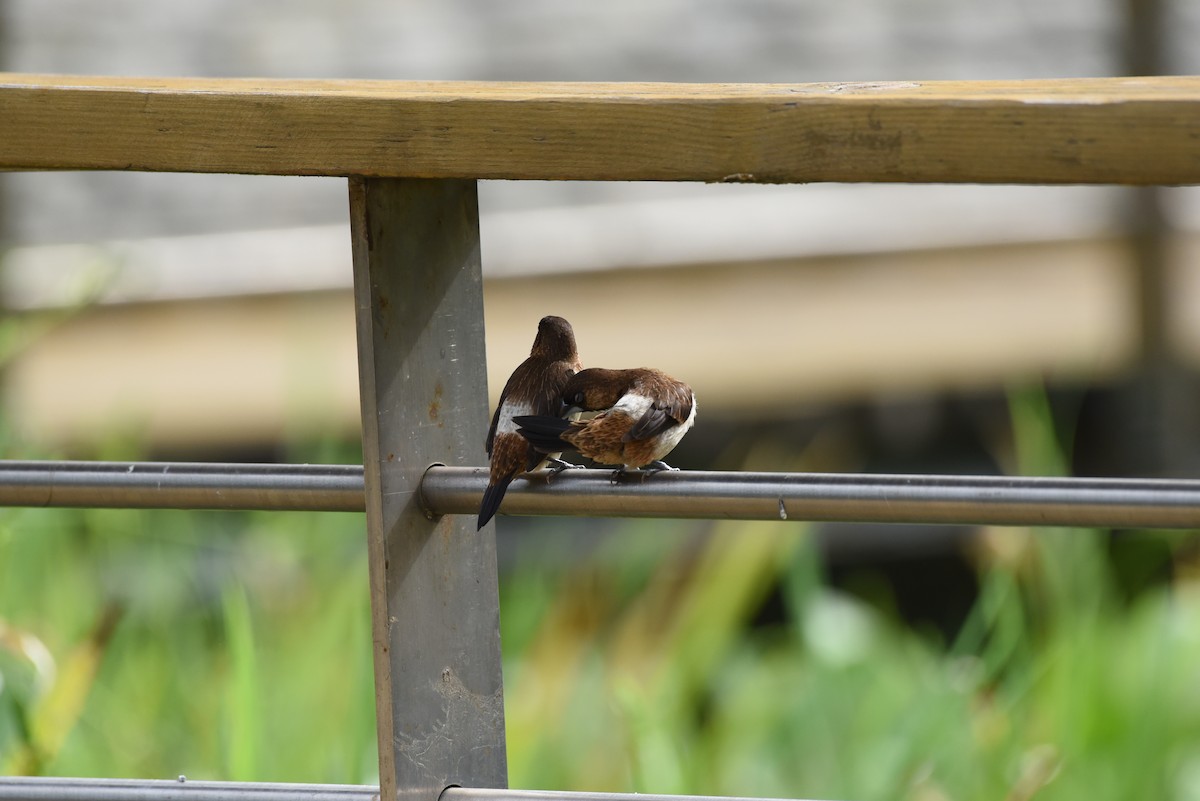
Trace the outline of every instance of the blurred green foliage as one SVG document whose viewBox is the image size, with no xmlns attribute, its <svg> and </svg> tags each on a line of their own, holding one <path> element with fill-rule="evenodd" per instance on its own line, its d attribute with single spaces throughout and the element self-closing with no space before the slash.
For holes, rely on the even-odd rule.
<svg viewBox="0 0 1200 801">
<path fill-rule="evenodd" d="M 511 783 L 514 787 L 858 799 L 1200 799 L 1200 602 L 1190 533 L 1141 532 L 1136 538 L 1175 558 L 1175 579 L 1131 595 L 1119 589 L 1105 531 L 1002 529 L 982 532 L 972 551 L 982 589 L 962 631 L 949 643 L 830 585 L 806 524 L 541 521 L 519 540 L 500 585 Z M 376 781 L 369 610 L 363 522 L 360 515 L 0 509 L 0 772 L 63 775 L 361 783 Z M 1062 473 L 1061 448 L 1041 392 L 1012 392 L 1012 465 L 1026 474 Z M 760 614 L 769 597 L 783 609 L 769 620 Z"/>
<path fill-rule="evenodd" d="M 180 773 L 201 778 L 363 781 L 371 775 L 374 741 L 368 597 L 360 520 L 354 516 L 197 513 L 130 510 L 8 510 L 0 518 L 0 559 L 6 579 L 0 586 L 0 614 L 10 633 L 8 640 L 38 642 L 52 658 L 36 661 L 18 647 L 0 653 L 5 686 L 0 698 L 0 764 L 7 773 L 28 768 L 55 775 L 172 777 Z M 55 696 L 87 698 L 75 717 L 51 711 Z M 93 670 L 71 669 L 72 660 L 91 651 L 102 651 Z M 110 636 L 96 638 L 97 624 L 116 617 Z"/>
</svg>

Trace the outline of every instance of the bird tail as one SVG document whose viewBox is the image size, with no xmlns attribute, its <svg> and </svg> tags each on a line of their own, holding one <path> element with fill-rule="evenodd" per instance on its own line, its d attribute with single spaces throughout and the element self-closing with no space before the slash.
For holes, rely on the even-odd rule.
<svg viewBox="0 0 1200 801">
<path fill-rule="evenodd" d="M 494 516 L 498 510 L 508 487 L 516 475 L 510 475 L 501 478 L 494 483 L 489 483 L 483 495 L 477 521 L 477 530 L 482 529 Z"/>
<path fill-rule="evenodd" d="M 512 418 L 518 427 L 518 431 L 534 448 L 543 453 L 557 453 L 567 450 L 572 450 L 573 446 L 560 437 L 572 426 L 571 420 L 549 416 L 533 415 L 531 416 L 517 416 Z"/>
</svg>

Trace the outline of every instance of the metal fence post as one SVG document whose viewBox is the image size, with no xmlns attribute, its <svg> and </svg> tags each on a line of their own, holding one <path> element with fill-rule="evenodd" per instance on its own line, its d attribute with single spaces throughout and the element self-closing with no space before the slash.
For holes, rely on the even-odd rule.
<svg viewBox="0 0 1200 801">
<path fill-rule="evenodd" d="M 449 785 L 501 788 L 507 785 L 494 528 L 475 532 L 473 517 L 457 515 L 428 520 L 418 499 L 421 476 L 430 464 L 484 463 L 487 404 L 476 181 L 350 178 L 350 196 L 376 679 L 381 798 L 432 801 Z"/>
</svg>

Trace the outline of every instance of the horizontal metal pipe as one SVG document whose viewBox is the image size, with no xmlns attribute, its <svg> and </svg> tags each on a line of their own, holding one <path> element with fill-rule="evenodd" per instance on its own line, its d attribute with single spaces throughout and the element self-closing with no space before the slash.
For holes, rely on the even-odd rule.
<svg viewBox="0 0 1200 801">
<path fill-rule="evenodd" d="M 363 468 L 358 465 L 312 465 L 26 461 L 0 461 L 0 506 L 126 508 L 217 509 L 327 511 L 364 511 Z"/>
<path fill-rule="evenodd" d="M 184 780 L 140 780 L 31 777 L 2 777 L 0 781 L 0 801 L 379 801 L 378 787 L 367 786 L 222 782 L 196 782 Z"/>
<path fill-rule="evenodd" d="M 378 786 L 202 782 L 154 780 L 4 777 L 0 781 L 0 801 L 379 801 Z M 449 787 L 443 791 L 438 801 L 765 801 L 761 799 L 741 799 L 730 797 L 543 791 Z"/>
<path fill-rule="evenodd" d="M 985 476 L 823 474 L 684 471 L 628 477 L 614 485 L 609 470 L 569 470 L 547 483 L 544 478 L 516 479 L 507 494 L 501 512 L 512 515 L 546 515 L 1024 525 L 1185 528 L 1200 528 L 1200 481 L 1149 479 L 1018 478 Z M 0 506 L 363 511 L 363 472 L 358 465 L 299 465 L 0 461 Z M 433 466 L 422 481 L 423 503 L 434 514 L 475 514 L 488 477 L 486 468 Z"/>
<path fill-rule="evenodd" d="M 557 791 L 449 787 L 443 791 L 438 801 L 768 801 L 768 799 L 756 799 L 732 796 L 709 796 L 613 793 L 599 792 Z"/>
<path fill-rule="evenodd" d="M 1179 528 L 1200 528 L 1200 480 L 1033 478 L 978 476 L 833 474 L 678 471 L 629 476 L 614 484 L 611 471 L 578 469 L 561 472 L 548 483 L 544 478 L 516 479 L 506 495 L 501 511 L 511 515 L 543 515 L 817 521 Z M 423 503 L 434 514 L 475 513 L 488 476 L 484 468 L 430 467 L 422 483 Z"/>
</svg>

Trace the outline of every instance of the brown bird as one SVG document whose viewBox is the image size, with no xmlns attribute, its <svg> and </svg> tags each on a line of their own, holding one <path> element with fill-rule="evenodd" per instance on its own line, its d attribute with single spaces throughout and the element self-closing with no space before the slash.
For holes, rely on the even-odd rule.
<svg viewBox="0 0 1200 801">
<path fill-rule="evenodd" d="M 561 394 L 565 415 L 523 415 L 514 417 L 518 432 L 543 453 L 572 449 L 600 464 L 623 465 L 614 474 L 614 480 L 630 469 L 651 467 L 646 472 L 675 469 L 661 461 L 694 425 L 697 407 L 695 395 L 688 385 L 654 369 L 644 368 L 621 370 L 591 368 L 577 373 L 568 380 Z M 577 421 L 562 419 L 573 411 L 600 411 L 592 419 Z"/>
<path fill-rule="evenodd" d="M 570 465 L 557 459 L 561 452 L 539 452 L 518 433 L 514 418 L 527 415 L 550 416 L 560 413 L 562 408 L 561 396 L 568 379 L 582 369 L 572 328 L 568 321 L 560 317 L 547 316 L 541 319 L 530 356 L 514 370 L 503 389 L 488 432 L 486 447 L 490 460 L 489 484 L 483 495 L 478 518 L 478 528 L 482 528 L 496 513 L 509 485 L 519 473 L 534 471 L 542 462 L 557 462 L 560 468 Z"/>
</svg>

